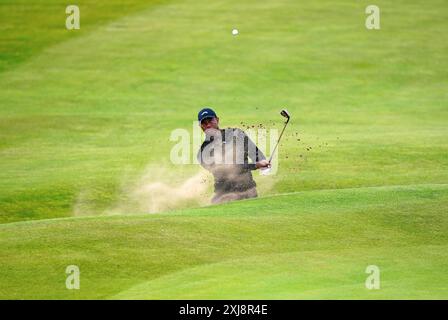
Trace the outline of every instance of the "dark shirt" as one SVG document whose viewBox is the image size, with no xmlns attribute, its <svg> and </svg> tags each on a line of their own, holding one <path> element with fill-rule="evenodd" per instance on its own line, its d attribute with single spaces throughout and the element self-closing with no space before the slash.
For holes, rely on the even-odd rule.
<svg viewBox="0 0 448 320">
<path fill-rule="evenodd" d="M 256 169 L 255 163 L 266 158 L 264 155 L 246 134 L 241 130 L 237 128 L 229 128 L 216 131 L 215 135 L 207 135 L 198 153 L 197 158 L 199 163 L 213 174 L 215 182 L 214 186 L 215 192 L 219 194 L 235 192 L 242 192 L 257 186 L 253 179 L 251 171 Z M 249 157 L 253 161 L 249 164 Z"/>
</svg>

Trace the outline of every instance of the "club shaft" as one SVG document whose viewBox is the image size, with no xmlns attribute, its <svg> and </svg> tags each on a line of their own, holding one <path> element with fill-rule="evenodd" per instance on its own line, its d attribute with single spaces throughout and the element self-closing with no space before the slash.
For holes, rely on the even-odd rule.
<svg viewBox="0 0 448 320">
<path fill-rule="evenodd" d="M 286 127 L 289 122 L 289 117 L 287 121 L 288 122 L 286 122 L 280 135 L 278 139 L 274 149 L 269 159 L 269 163 L 270 163 L 277 148 L 281 138 L 284 132 Z"/>
</svg>

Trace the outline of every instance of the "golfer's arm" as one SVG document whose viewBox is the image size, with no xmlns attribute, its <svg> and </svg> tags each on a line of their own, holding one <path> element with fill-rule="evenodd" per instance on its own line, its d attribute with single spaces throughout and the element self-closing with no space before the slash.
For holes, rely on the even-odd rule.
<svg viewBox="0 0 448 320">
<path fill-rule="evenodd" d="M 256 170 L 257 168 L 255 164 L 261 160 L 265 160 L 266 158 L 264 154 L 246 134 L 245 137 L 247 140 L 247 146 L 248 156 L 252 161 L 252 163 L 248 164 L 247 163 L 247 168 L 251 170 Z"/>
</svg>

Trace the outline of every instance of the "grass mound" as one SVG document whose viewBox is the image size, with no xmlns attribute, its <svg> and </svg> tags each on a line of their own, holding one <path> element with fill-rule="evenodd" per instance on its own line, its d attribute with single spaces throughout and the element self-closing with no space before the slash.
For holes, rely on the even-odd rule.
<svg viewBox="0 0 448 320">
<path fill-rule="evenodd" d="M 448 238 L 447 234 L 448 220 L 444 209 L 448 203 L 448 185 L 423 185 L 419 186 L 369 188 L 303 192 L 164 214 L 102 217 L 71 218 L 6 224 L 0 226 L 0 244 L 2 248 L 2 298 L 171 298 L 398 298 L 446 298 L 448 294 L 445 271 L 448 266 Z M 377 265 L 381 271 L 382 286 L 380 291 L 370 291 L 364 288 L 365 270 L 368 265 Z M 81 290 L 67 290 L 65 286 L 65 267 L 73 264 L 79 266 L 81 273 Z"/>
</svg>

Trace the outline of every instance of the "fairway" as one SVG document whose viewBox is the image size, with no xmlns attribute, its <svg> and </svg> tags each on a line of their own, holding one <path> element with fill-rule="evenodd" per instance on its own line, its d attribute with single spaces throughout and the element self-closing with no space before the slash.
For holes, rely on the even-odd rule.
<svg viewBox="0 0 448 320">
<path fill-rule="evenodd" d="M 65 1 L 45 0 L 31 6 L 27 1 L 0 1 L 0 215 L 0 299 L 448 299 L 448 33 L 448 4 L 443 0 L 374 2 L 381 10 L 381 30 L 367 30 L 365 9 L 371 2 L 322 0 L 306 3 L 290 0 L 249 1 L 133 0 L 124 5 L 119 1 L 77 1 L 81 14 L 81 30 L 66 30 Z M 170 162 L 171 133 L 178 128 L 192 132 L 198 110 L 206 105 L 218 112 L 223 127 L 251 128 L 260 126 L 280 130 L 284 122 L 278 112 L 285 107 L 293 115 L 278 150 L 278 172 L 270 177 L 254 174 L 260 198 L 221 205 L 208 205 L 213 193 L 212 179 L 198 164 L 176 165 Z M 77 265 L 81 271 L 81 290 L 66 290 L 66 266 Z M 366 290 L 366 266 L 377 265 L 381 271 L 381 289 Z M 157 201 L 142 191 L 148 185 L 168 185 L 174 192 L 156 193 Z M 197 148 L 191 146 L 190 159 L 196 156 Z M 189 197 L 177 199 L 187 189 Z"/>
</svg>

